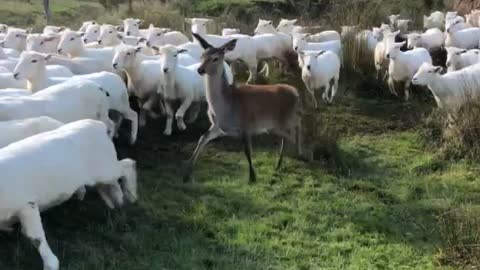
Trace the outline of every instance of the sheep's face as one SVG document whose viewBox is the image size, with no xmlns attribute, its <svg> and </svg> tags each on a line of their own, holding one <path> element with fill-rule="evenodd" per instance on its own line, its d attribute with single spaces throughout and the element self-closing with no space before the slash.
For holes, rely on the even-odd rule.
<svg viewBox="0 0 480 270">
<path fill-rule="evenodd" d="M 446 66 L 450 68 L 451 67 L 455 66 L 462 54 L 466 53 L 467 51 L 468 50 L 452 47 L 448 47 L 446 48 L 447 52 L 447 57 Z"/>
<path fill-rule="evenodd" d="M 453 19 L 458 16 L 456 15 L 458 14 L 455 10 L 454 12 L 447 12 L 446 16 L 445 17 L 445 18 L 447 21 L 451 19 Z"/>
<path fill-rule="evenodd" d="M 387 50 L 386 57 L 389 59 L 394 60 L 397 58 L 401 51 L 400 52 L 401 47 L 405 45 L 405 42 L 401 42 L 403 43 L 395 43 Z"/>
<path fill-rule="evenodd" d="M 111 25 L 102 25 L 100 28 L 100 33 L 97 39 L 98 43 L 104 46 L 110 46 L 114 44 L 115 44 L 115 40 L 119 39 L 119 34 L 115 26 Z"/>
<path fill-rule="evenodd" d="M 414 47 L 418 47 L 420 42 L 421 42 L 421 35 L 420 35 L 416 33 L 412 33 L 408 35 L 408 47 L 409 49 L 413 49 Z"/>
<path fill-rule="evenodd" d="M 26 30 L 18 29 L 9 29 L 4 39 L 0 44 L 2 47 L 7 48 L 11 48 L 19 50 L 23 50 L 25 45 L 27 36 L 27 32 Z"/>
<path fill-rule="evenodd" d="M 276 30 L 279 32 L 290 34 L 295 26 L 295 23 L 298 21 L 295 19 L 293 20 L 281 19 L 278 25 Z"/>
<path fill-rule="evenodd" d="M 269 20 L 265 20 L 259 19 L 259 21 L 255 30 L 254 29 L 254 34 L 260 34 L 271 33 L 275 33 L 276 31 L 273 25 L 273 22 Z"/>
<path fill-rule="evenodd" d="M 128 18 L 124 20 L 123 21 L 124 29 L 124 33 L 129 36 L 131 35 L 134 36 L 139 36 L 140 34 L 140 26 L 143 22 L 143 20 L 137 19 Z"/>
<path fill-rule="evenodd" d="M 50 53 L 50 51 L 48 51 L 48 46 L 47 48 L 48 43 L 58 40 L 58 37 L 53 35 L 49 36 L 44 35 L 40 34 L 31 34 L 27 37 L 26 44 L 26 50 L 29 51 L 34 51 L 44 53 Z"/>
<path fill-rule="evenodd" d="M 199 18 L 192 18 L 190 19 L 186 19 L 186 23 L 187 22 L 191 24 L 191 29 L 192 33 L 201 34 L 207 34 L 207 26 L 209 22 L 213 22 L 212 21 L 211 19 Z"/>
<path fill-rule="evenodd" d="M 88 26 L 83 37 L 83 41 L 85 45 L 86 44 L 97 41 L 100 34 L 100 26 L 97 24 L 93 24 Z"/>
<path fill-rule="evenodd" d="M 435 77 L 435 76 L 439 75 L 442 70 L 442 67 L 436 67 L 428 63 L 423 63 L 420 67 L 417 72 L 414 76 L 411 82 L 415 85 L 427 86 Z"/>
<path fill-rule="evenodd" d="M 400 16 L 401 15 L 396 14 L 398 15 L 391 15 L 389 16 L 389 20 L 391 24 L 392 25 L 396 25 L 397 22 Z"/>
<path fill-rule="evenodd" d="M 74 53 L 79 50 L 83 47 L 83 43 L 82 38 L 84 34 L 84 33 L 77 32 L 71 31 L 66 31 L 62 36 L 62 37 L 58 45 L 57 52 L 60 54 L 65 55 Z"/>
<path fill-rule="evenodd" d="M 128 165 L 133 167 L 130 169 L 132 170 L 128 170 L 129 172 L 124 178 L 120 179 L 120 184 L 125 197 L 128 201 L 132 203 L 136 201 L 138 198 L 138 193 L 136 165 L 135 163 Z"/>
<path fill-rule="evenodd" d="M 449 33 L 454 33 L 462 29 L 462 25 L 463 21 L 460 19 L 455 19 L 446 22 L 446 32 Z"/>
<path fill-rule="evenodd" d="M 318 56 L 324 53 L 324 51 L 299 51 L 298 56 L 299 54 L 299 62 L 300 66 L 302 69 L 302 75 L 303 73 L 310 74 L 312 71 L 312 69 L 314 62 Z"/>
<path fill-rule="evenodd" d="M 46 56 L 42 54 L 28 51 L 24 51 L 21 55 L 17 64 L 13 72 L 14 78 L 18 80 L 27 79 L 33 78 L 42 68 L 45 69 L 45 60 Z"/>
<path fill-rule="evenodd" d="M 298 52 L 304 50 L 307 44 L 307 39 L 308 35 L 306 34 L 298 34 L 294 36 L 293 41 L 293 47 L 294 51 Z"/>
<path fill-rule="evenodd" d="M 147 42 L 147 46 L 153 46 L 151 45 L 159 46 L 164 45 L 163 39 L 165 32 L 165 30 L 155 27 L 151 27 L 148 29 L 147 38 L 146 36 Z"/>
<path fill-rule="evenodd" d="M 137 48 L 129 46 L 117 51 L 113 59 L 112 64 L 113 68 L 116 70 L 125 70 L 130 68 L 133 67 L 138 53 L 141 51 L 141 47 L 137 47 Z"/>
</svg>

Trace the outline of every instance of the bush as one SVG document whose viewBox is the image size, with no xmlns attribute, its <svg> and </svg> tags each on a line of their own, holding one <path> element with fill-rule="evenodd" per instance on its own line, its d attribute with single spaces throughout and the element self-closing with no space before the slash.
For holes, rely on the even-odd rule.
<svg viewBox="0 0 480 270">
<path fill-rule="evenodd" d="M 437 260 L 440 265 L 449 265 L 461 268 L 470 269 L 480 269 L 480 208 L 466 207 L 446 212 L 438 217 L 439 228 L 439 232 L 441 240 Z"/>
</svg>

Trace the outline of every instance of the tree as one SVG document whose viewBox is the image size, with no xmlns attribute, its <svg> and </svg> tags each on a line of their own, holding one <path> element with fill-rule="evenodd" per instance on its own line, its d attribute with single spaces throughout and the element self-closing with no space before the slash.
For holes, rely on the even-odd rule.
<svg viewBox="0 0 480 270">
<path fill-rule="evenodd" d="M 51 13 L 49 4 L 49 0 L 43 0 L 43 4 L 45 16 L 47 23 L 48 24 L 49 24 L 51 16 Z"/>
</svg>

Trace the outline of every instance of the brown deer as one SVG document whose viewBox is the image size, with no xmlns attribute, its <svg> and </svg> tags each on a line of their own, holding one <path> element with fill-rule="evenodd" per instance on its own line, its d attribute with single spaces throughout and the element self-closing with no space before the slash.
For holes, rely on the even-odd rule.
<svg viewBox="0 0 480 270">
<path fill-rule="evenodd" d="M 238 86 L 229 84 L 226 77 L 223 63 L 225 54 L 235 48 L 237 40 L 233 39 L 220 47 L 216 48 L 211 45 L 199 35 L 193 34 L 205 50 L 202 56 L 202 62 L 197 71 L 204 76 L 206 87 L 206 96 L 208 104 L 208 114 L 211 124 L 209 130 L 199 139 L 198 144 L 189 162 L 189 167 L 183 180 L 188 181 L 192 176 L 194 167 L 206 144 L 216 138 L 223 136 L 240 137 L 244 144 L 244 149 L 249 165 L 249 182 L 256 182 L 256 176 L 251 157 L 251 136 L 262 133 L 268 132 L 278 135 L 282 138 L 280 149 L 280 155 L 277 165 L 278 170 L 282 164 L 285 139 L 296 143 L 297 153 L 301 155 L 301 106 L 298 91 L 292 86 L 284 84 L 266 85 L 246 85 Z"/>
</svg>

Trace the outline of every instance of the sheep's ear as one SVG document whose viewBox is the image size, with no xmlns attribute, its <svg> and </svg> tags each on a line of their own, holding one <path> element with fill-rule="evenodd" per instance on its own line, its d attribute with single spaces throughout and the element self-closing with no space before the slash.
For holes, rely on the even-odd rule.
<svg viewBox="0 0 480 270">
<path fill-rule="evenodd" d="M 395 43 L 395 46 L 399 48 L 400 48 L 404 46 L 405 46 L 406 42 L 404 41 L 405 42 Z"/>
<path fill-rule="evenodd" d="M 77 32 L 77 36 L 79 37 L 83 37 L 85 34 L 85 32 Z"/>
<path fill-rule="evenodd" d="M 189 51 L 185 49 L 179 49 L 181 50 L 177 50 L 177 54 L 186 53 Z"/>
<path fill-rule="evenodd" d="M 26 34 L 32 33 L 32 28 L 27 28 L 25 31 Z"/>
<path fill-rule="evenodd" d="M 140 45 L 139 48 L 138 46 L 135 50 L 135 53 L 137 53 L 141 52 L 142 48 Z"/>
<path fill-rule="evenodd" d="M 434 72 L 437 73 L 441 73 L 443 69 L 443 68 L 439 66 L 435 66 L 437 67 L 434 67 Z"/>
<path fill-rule="evenodd" d="M 53 56 L 53 54 L 46 54 L 48 55 L 44 56 L 44 60 L 46 61 L 50 60 Z"/>
<path fill-rule="evenodd" d="M 233 51 L 235 48 L 237 41 L 237 39 L 234 39 L 230 41 L 218 48 L 224 51 L 226 53 L 228 51 Z"/>
<path fill-rule="evenodd" d="M 117 33 L 116 37 L 121 40 L 123 40 L 123 35 L 119 33 Z"/>
<path fill-rule="evenodd" d="M 210 44 L 204 39 L 199 35 L 195 33 L 192 33 L 193 37 L 197 40 L 198 40 L 203 49 L 208 49 L 214 47 Z"/>
<path fill-rule="evenodd" d="M 123 31 L 124 30 L 124 26 L 122 25 L 119 25 L 115 26 L 115 29 L 118 31 Z"/>
</svg>

